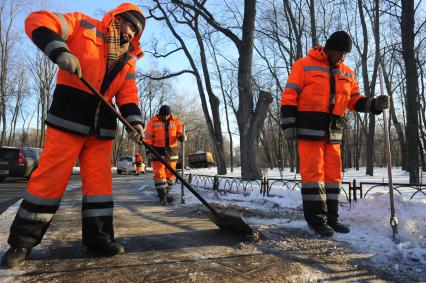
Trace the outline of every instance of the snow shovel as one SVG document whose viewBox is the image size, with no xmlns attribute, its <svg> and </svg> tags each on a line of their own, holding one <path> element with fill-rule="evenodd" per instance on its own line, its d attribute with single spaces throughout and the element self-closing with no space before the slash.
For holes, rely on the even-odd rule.
<svg viewBox="0 0 426 283">
<path fill-rule="evenodd" d="M 220 228 L 225 230 L 229 230 L 247 235 L 253 234 L 253 230 L 244 220 L 241 215 L 231 213 L 219 212 L 212 207 L 197 191 L 165 161 L 157 151 L 149 144 L 142 140 L 141 143 L 159 160 L 163 163 L 170 172 L 175 175 L 177 179 L 189 189 L 210 211 L 212 213 L 206 213 L 209 219 L 214 223 Z M 127 129 L 135 132 L 136 131 L 128 121 L 105 99 L 83 76 L 81 80 L 92 92 L 98 96 L 101 100 L 115 115 L 126 127 Z"/>
<path fill-rule="evenodd" d="M 388 127 L 389 127 L 389 123 L 387 115 L 387 109 L 384 109 L 383 112 L 384 129 L 385 139 L 385 155 L 387 164 L 388 174 L 389 190 L 390 202 L 391 214 L 390 223 L 393 233 L 393 241 L 399 243 L 399 236 L 397 227 L 398 221 L 396 215 L 394 202 L 393 191 L 392 171 L 390 143 L 390 137 Z M 383 96 L 383 86 L 382 69 L 379 64 L 379 73 L 380 91 Z"/>
</svg>

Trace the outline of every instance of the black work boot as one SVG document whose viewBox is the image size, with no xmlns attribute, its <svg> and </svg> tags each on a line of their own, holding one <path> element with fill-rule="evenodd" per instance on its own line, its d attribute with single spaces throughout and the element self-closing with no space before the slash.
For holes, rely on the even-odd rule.
<svg viewBox="0 0 426 283">
<path fill-rule="evenodd" d="M 170 190 L 170 188 L 167 188 L 166 191 L 166 195 L 167 201 L 169 204 L 173 202 L 174 202 L 175 198 L 171 195 L 169 194 Z"/>
<path fill-rule="evenodd" d="M 335 232 L 342 233 L 349 233 L 350 231 L 350 230 L 349 226 L 343 224 L 338 221 L 332 222 L 333 221 L 328 221 L 328 226 L 330 226 Z"/>
<path fill-rule="evenodd" d="M 339 215 L 338 211 L 339 207 L 338 196 L 340 189 L 336 188 L 331 188 L 333 189 L 327 189 L 327 223 L 335 232 L 342 233 L 348 233 L 350 232 L 350 228 L 346 225 L 343 224 L 339 222 Z"/>
<path fill-rule="evenodd" d="M 319 236 L 324 237 L 329 237 L 333 236 L 334 232 L 334 230 L 328 225 L 324 223 L 325 224 L 309 224 L 308 222 L 309 227 L 315 231 Z"/>
<path fill-rule="evenodd" d="M 157 191 L 160 202 L 160 205 L 167 206 L 168 204 L 166 188 L 157 188 Z"/>
<path fill-rule="evenodd" d="M 91 246 L 87 246 L 87 253 L 93 256 L 106 257 L 110 256 L 114 256 L 118 254 L 123 254 L 124 252 L 124 248 L 122 245 L 115 243 L 109 242 L 111 243 L 106 243 L 99 245 Z"/>
<path fill-rule="evenodd" d="M 18 266 L 24 263 L 31 251 L 31 249 L 29 248 L 20 248 L 10 247 L 8 251 L 6 252 L 2 258 L 1 263 L 1 267 L 6 268 L 13 268 Z"/>
</svg>

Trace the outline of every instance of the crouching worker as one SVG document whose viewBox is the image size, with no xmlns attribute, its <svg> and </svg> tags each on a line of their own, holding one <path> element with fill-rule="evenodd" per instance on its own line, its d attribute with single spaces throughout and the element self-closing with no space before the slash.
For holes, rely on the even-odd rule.
<svg viewBox="0 0 426 283">
<path fill-rule="evenodd" d="M 178 141 L 181 142 L 186 141 L 186 136 L 182 130 L 182 123 L 179 118 L 171 114 L 171 108 L 167 105 L 162 105 L 159 110 L 158 115 L 154 116 L 147 124 L 145 135 L 145 141 L 152 146 L 171 167 L 175 170 L 178 157 Z M 147 154 L 150 154 L 152 159 L 153 177 L 155 185 L 161 205 L 166 205 L 174 200 L 172 196 L 169 195 L 169 191 L 172 189 L 175 182 L 175 176 L 167 169 L 163 163 L 147 150 Z"/>
<path fill-rule="evenodd" d="M 8 241 L 10 248 L 1 259 L 1 265 L 6 268 L 11 268 L 24 263 L 33 247 L 40 243 L 56 212 L 71 175 L 73 166 L 78 157 L 82 184 L 82 237 L 88 253 L 95 256 L 111 256 L 125 252 L 123 246 L 115 243 L 113 224 L 112 174 L 111 167 L 112 141 L 115 137 L 117 123 L 114 114 L 79 80 L 83 76 L 111 102 L 113 97 L 122 115 L 138 130 L 131 135 L 138 142 L 143 135 L 142 119 L 138 104 L 138 93 L 135 81 L 135 72 L 136 60 L 142 57 L 143 53 L 138 44 L 145 25 L 145 18 L 137 6 L 126 3 L 107 13 L 100 21 L 79 12 L 64 14 L 42 11 L 33 12 L 25 19 L 25 29 L 28 36 L 59 68 L 56 86 L 46 122 L 47 126 L 45 146 L 40 158 L 39 165 L 29 180 L 26 194 L 11 226 Z"/>
<path fill-rule="evenodd" d="M 302 180 L 302 195 L 304 216 L 309 226 L 323 237 L 332 236 L 335 232 L 346 233 L 350 232 L 350 228 L 339 221 L 338 202 L 342 179 L 342 170 L 340 146 L 342 135 L 343 117 L 347 108 L 351 111 L 379 114 L 390 106 L 388 96 L 381 95 L 376 98 L 367 98 L 362 96 L 353 71 L 347 66 L 343 62 L 347 53 L 351 51 L 352 41 L 349 35 L 342 30 L 334 33 L 328 38 L 324 47 L 316 46 L 310 50 L 307 56 L 295 62 L 289 76 L 282 95 L 281 106 L 281 125 L 286 139 L 290 141 L 297 139 L 300 162 L 300 172 Z"/>
</svg>

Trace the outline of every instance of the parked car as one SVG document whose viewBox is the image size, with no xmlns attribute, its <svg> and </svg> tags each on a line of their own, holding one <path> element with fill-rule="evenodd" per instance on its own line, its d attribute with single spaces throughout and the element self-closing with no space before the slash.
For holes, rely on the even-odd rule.
<svg viewBox="0 0 426 283">
<path fill-rule="evenodd" d="M 117 163 L 117 174 L 131 174 L 135 173 L 135 170 L 134 157 L 130 156 L 123 156 L 121 157 L 120 157 Z M 144 174 L 145 174 L 145 165 L 146 164 L 142 163 L 141 173 Z"/>
<path fill-rule="evenodd" d="M 25 148 L 9 147 L 0 147 L 0 181 L 4 181 L 5 178 L 10 177 L 24 177 L 28 179 L 36 168 L 38 167 L 38 163 L 39 159 L 42 149 L 38 148 L 24 147 Z"/>
</svg>

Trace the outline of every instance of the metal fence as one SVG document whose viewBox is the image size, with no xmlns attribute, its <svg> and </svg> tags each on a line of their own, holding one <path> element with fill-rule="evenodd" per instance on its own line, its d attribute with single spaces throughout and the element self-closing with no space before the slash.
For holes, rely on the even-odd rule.
<svg viewBox="0 0 426 283">
<path fill-rule="evenodd" d="M 260 179 L 247 179 L 235 177 L 229 177 L 214 175 L 202 175 L 189 173 L 185 175 L 190 183 L 195 187 L 215 191 L 215 193 L 222 194 L 232 193 L 248 195 L 254 190 L 258 190 L 264 197 L 273 197 L 275 196 L 282 197 L 278 194 L 283 190 L 288 190 L 301 191 L 301 180 L 295 179 L 290 179 L 270 178 L 264 177 Z M 389 191 L 389 183 L 365 182 L 358 182 L 355 179 L 351 182 L 342 182 L 341 186 L 342 192 L 349 203 L 367 197 L 367 195 L 380 190 L 378 189 Z M 393 191 L 411 199 L 423 197 L 426 198 L 426 184 L 409 184 L 393 183 Z"/>
</svg>

